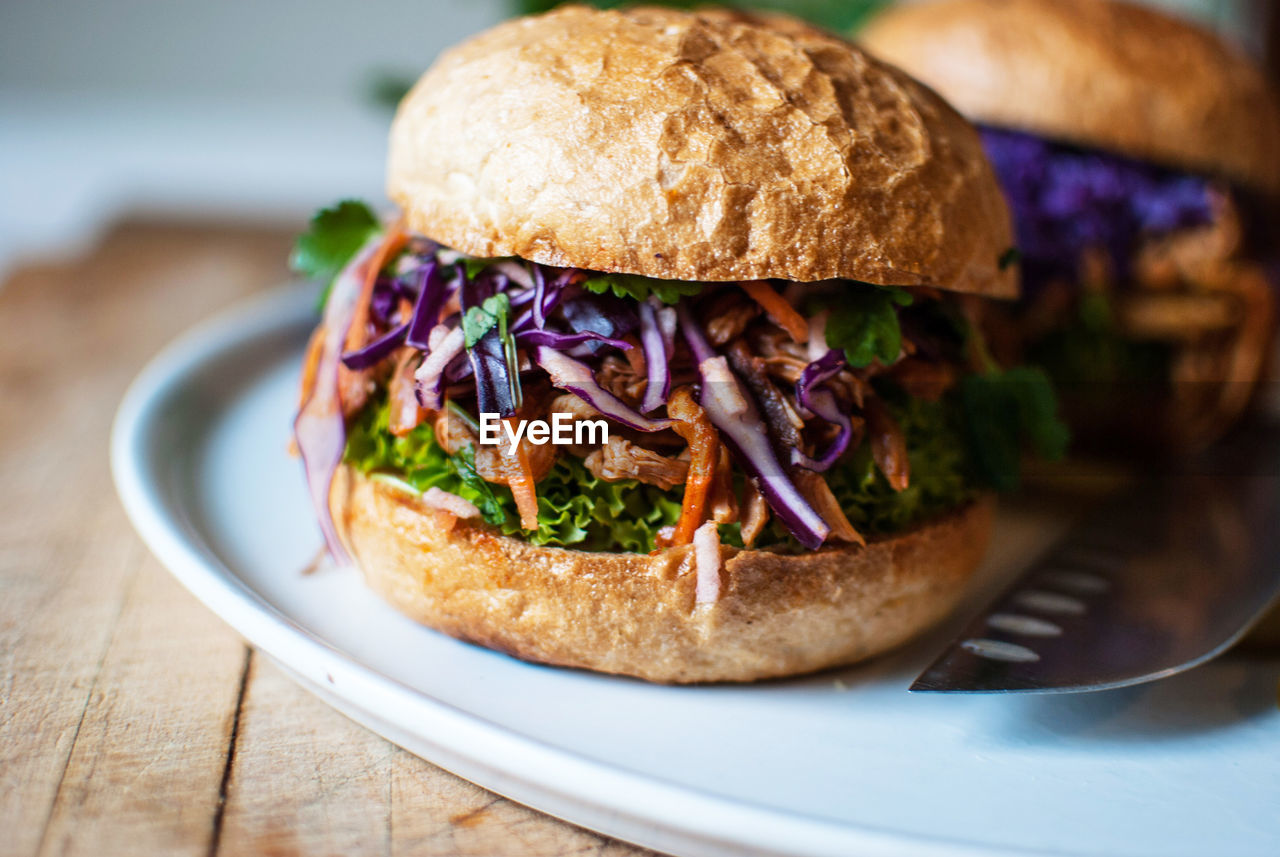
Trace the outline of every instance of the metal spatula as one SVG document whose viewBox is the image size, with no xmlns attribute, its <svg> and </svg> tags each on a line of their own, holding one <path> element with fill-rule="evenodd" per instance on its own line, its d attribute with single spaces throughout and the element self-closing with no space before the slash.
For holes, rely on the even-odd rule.
<svg viewBox="0 0 1280 857">
<path fill-rule="evenodd" d="M 910 687 L 914 691 L 991 692 L 1079 692 L 1115 688 L 1163 678 L 1204 663 L 1232 646 L 1280 597 L 1280 426 L 1248 428 L 1180 473 L 1153 479 L 1094 513 L 1001 594 Z"/>
</svg>

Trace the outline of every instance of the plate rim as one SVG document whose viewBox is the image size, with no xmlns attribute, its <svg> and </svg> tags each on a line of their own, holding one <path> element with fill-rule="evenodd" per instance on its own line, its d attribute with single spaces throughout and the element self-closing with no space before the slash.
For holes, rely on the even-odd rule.
<svg viewBox="0 0 1280 857">
<path fill-rule="evenodd" d="M 203 367 L 248 343 L 280 335 L 312 313 L 313 285 L 294 283 L 241 300 L 182 333 L 151 358 L 129 385 L 114 416 L 110 438 L 110 466 L 117 494 L 129 520 L 151 553 L 186 589 L 255 648 L 272 658 L 306 689 L 387 740 L 486 789 L 580 827 L 651 849 L 691 855 L 863 855 L 867 857 L 1046 857 L 1080 852 L 1012 847 L 834 821 L 718 795 L 604 762 L 500 725 L 378 671 L 286 617 L 183 527 L 166 500 L 170 493 L 149 477 L 157 467 L 148 458 L 144 438 L 171 395 Z M 383 712 L 408 708 L 420 726 L 416 733 L 388 719 Z M 430 746 L 430 757 L 385 733 L 394 730 L 419 739 L 418 746 Z M 429 735 L 465 736 L 464 750 L 430 739 Z M 536 773 L 559 768 L 555 785 Z"/>
</svg>

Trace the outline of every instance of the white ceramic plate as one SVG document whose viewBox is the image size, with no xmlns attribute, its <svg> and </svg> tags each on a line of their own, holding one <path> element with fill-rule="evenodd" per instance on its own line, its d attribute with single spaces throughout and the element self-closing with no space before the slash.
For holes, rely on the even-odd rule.
<svg viewBox="0 0 1280 857">
<path fill-rule="evenodd" d="M 286 455 L 301 350 L 313 319 L 311 290 L 290 289 L 267 296 L 192 331 L 159 355 L 134 383 L 120 408 L 112 442 L 113 470 L 124 505 L 149 547 L 197 597 L 324 699 L 390 740 L 487 788 L 581 825 L 656 849 L 680 854 L 925 855 L 1013 854 L 1130 855 L 1280 855 L 1280 713 L 1276 704 L 1277 663 L 1230 657 L 1163 683 L 1099 694 L 1048 697 L 912 695 L 905 688 L 943 642 L 941 634 L 864 667 L 798 680 L 743 687 L 670 688 L 524 663 L 432 632 L 404 619 L 366 590 L 353 572 L 334 569 L 303 576 L 320 543 L 297 462 Z M 993 582 L 1033 550 L 1006 516 L 983 580 Z"/>
</svg>

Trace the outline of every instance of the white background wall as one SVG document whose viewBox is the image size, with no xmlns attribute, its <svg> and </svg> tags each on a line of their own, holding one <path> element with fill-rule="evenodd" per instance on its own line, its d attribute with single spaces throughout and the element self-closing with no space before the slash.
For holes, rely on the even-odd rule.
<svg viewBox="0 0 1280 857">
<path fill-rule="evenodd" d="M 75 251 L 121 211 L 138 210 L 300 220 L 313 208 L 345 194 L 380 198 L 387 112 L 368 100 L 369 83 L 380 71 L 417 75 L 444 47 L 506 16 L 512 7 L 506 0 L 69 0 L 0 0 L 0 272 L 22 255 Z M 1197 10 L 1236 32 L 1252 32 L 1237 21 L 1245 2 L 1171 1 Z"/>
</svg>

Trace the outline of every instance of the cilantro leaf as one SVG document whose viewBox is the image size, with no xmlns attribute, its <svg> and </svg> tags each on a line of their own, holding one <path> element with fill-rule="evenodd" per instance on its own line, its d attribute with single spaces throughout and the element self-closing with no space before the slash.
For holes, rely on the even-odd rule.
<svg viewBox="0 0 1280 857">
<path fill-rule="evenodd" d="M 997 490 L 1012 490 L 1019 484 L 1021 454 L 1025 443 L 1044 459 L 1057 460 L 1064 456 L 1069 440 L 1068 428 L 1058 419 L 1056 397 L 1046 374 L 1038 368 L 1024 366 L 1002 371 L 998 370 L 967 376 L 961 384 L 961 395 L 970 447 L 980 476 Z"/>
<path fill-rule="evenodd" d="M 507 522 L 507 514 L 488 483 L 478 473 L 475 463 L 475 449 L 470 443 L 449 458 L 450 467 L 466 487 L 471 489 L 471 500 L 477 507 L 486 523 L 495 526 L 500 526 Z"/>
<path fill-rule="evenodd" d="M 322 307 L 334 278 L 368 240 L 382 229 L 376 214 L 365 204 L 356 200 L 343 200 L 333 207 L 320 210 L 311 219 L 308 230 L 297 239 L 291 254 L 289 263 L 292 270 L 305 277 L 321 281 L 325 284 L 321 300 Z"/>
<path fill-rule="evenodd" d="M 877 360 L 886 367 L 897 358 L 901 349 L 902 336 L 896 308 L 910 305 L 914 300 L 908 292 L 896 288 L 861 284 L 864 288 L 838 296 L 839 304 L 833 308 L 826 326 L 825 336 L 830 346 L 844 349 L 847 360 L 852 367 L 863 368 Z"/>
<path fill-rule="evenodd" d="M 998 268 L 1003 271 L 1012 265 L 1019 263 L 1022 257 L 1020 249 L 1015 246 L 1009 246 L 998 258 Z"/>
<path fill-rule="evenodd" d="M 479 306 L 473 306 L 468 309 L 462 321 L 465 338 L 465 345 L 469 349 L 475 346 L 490 330 L 501 324 L 504 335 L 505 327 L 510 307 L 510 298 L 504 293 L 498 293 L 488 298 Z"/>
<path fill-rule="evenodd" d="M 703 288 L 701 283 L 677 280 L 665 280 L 628 274 L 610 273 L 602 273 L 592 276 L 581 284 L 584 288 L 596 294 L 605 294 L 610 292 L 620 298 L 642 301 L 653 295 L 666 304 L 675 304 L 683 297 L 696 294 Z"/>
</svg>

